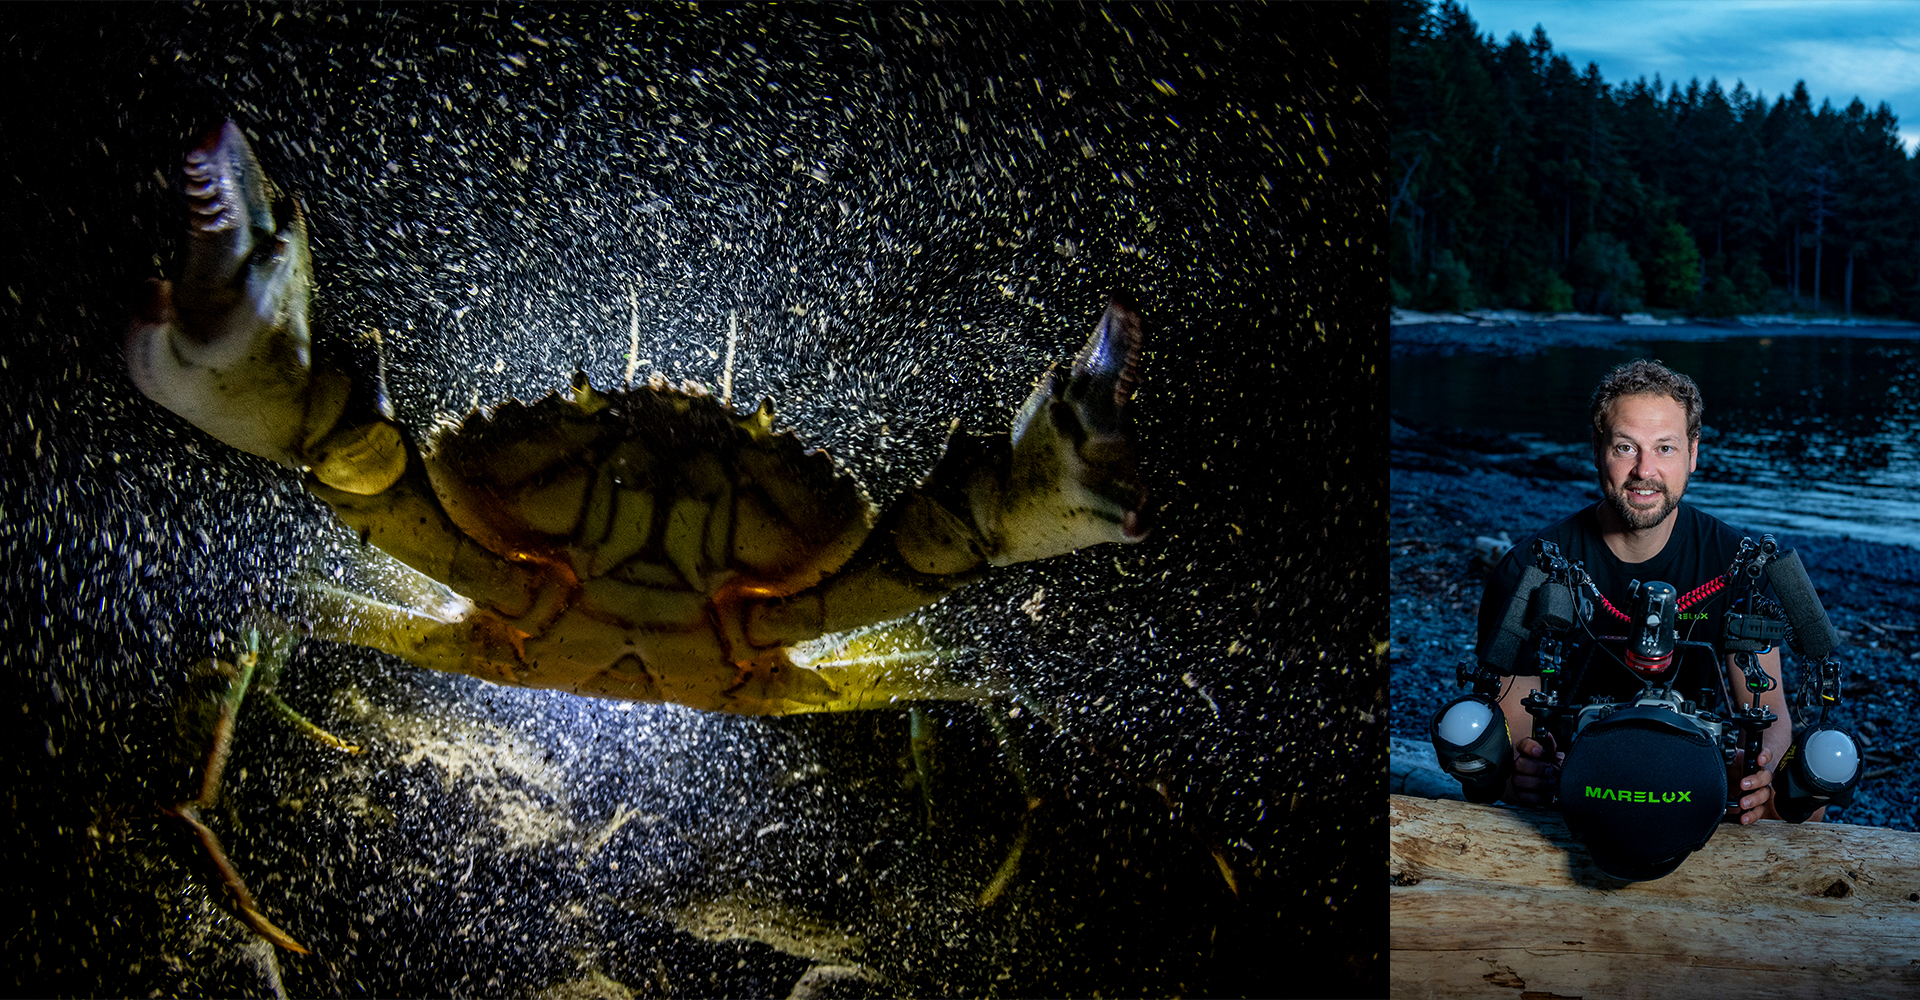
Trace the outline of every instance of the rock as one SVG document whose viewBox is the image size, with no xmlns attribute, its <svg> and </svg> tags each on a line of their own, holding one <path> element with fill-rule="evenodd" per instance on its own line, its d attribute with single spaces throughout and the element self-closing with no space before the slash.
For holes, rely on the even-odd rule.
<svg viewBox="0 0 1920 1000">
<path fill-rule="evenodd" d="M 1425 798 L 1464 800 L 1459 782 L 1441 769 L 1432 744 L 1403 737 L 1390 737 L 1390 792 Z"/>
</svg>

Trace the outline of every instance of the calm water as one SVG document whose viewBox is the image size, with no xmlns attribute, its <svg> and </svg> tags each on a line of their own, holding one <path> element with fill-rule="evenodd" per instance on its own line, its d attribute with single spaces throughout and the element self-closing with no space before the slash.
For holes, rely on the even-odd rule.
<svg viewBox="0 0 1920 1000">
<path fill-rule="evenodd" d="M 1392 410 L 1415 421 L 1538 435 L 1538 448 L 1586 450 L 1587 399 L 1600 375 L 1615 363 L 1651 356 L 1696 379 L 1706 401 L 1700 464 L 1688 496 L 1717 515 L 1751 529 L 1835 535 L 1920 547 L 1920 341 L 1774 335 L 1685 342 L 1645 340 L 1604 347 L 1561 347 L 1522 357 L 1467 354 L 1394 357 L 1391 370 Z"/>
</svg>

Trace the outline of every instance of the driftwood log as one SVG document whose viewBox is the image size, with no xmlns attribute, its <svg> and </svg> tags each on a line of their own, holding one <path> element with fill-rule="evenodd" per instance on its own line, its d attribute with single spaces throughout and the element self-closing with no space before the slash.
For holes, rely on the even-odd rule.
<svg viewBox="0 0 1920 1000">
<path fill-rule="evenodd" d="M 1841 824 L 1722 824 L 1708 845 L 1664 879 L 1637 883 L 1618 882 L 1595 868 L 1556 812 L 1392 795 L 1391 800 L 1391 980 L 1393 997 L 1627 998 L 1872 997 L 1920 998 L 1920 834 Z"/>
</svg>

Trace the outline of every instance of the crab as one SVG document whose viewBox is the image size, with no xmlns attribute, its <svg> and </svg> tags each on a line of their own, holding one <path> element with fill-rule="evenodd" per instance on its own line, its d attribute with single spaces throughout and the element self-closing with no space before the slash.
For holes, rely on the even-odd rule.
<svg viewBox="0 0 1920 1000">
<path fill-rule="evenodd" d="M 495 683 L 749 715 L 856 710 L 921 699 L 980 699 L 981 689 L 949 679 L 936 658 L 904 656 L 809 657 L 797 647 L 900 618 L 997 568 L 1147 535 L 1128 406 L 1138 381 L 1142 321 L 1123 300 L 1112 300 L 1069 369 L 1048 368 L 1004 435 L 952 433 L 931 472 L 878 513 L 859 484 L 826 455 L 776 427 L 770 400 L 744 413 L 704 392 L 650 384 L 601 392 L 576 373 L 569 388 L 530 404 L 508 400 L 423 440 L 393 418 L 375 343 L 311 336 L 307 316 L 313 281 L 303 209 L 265 176 L 240 128 L 226 121 L 185 156 L 189 235 L 177 281 L 153 281 L 125 341 L 131 379 L 146 396 L 228 445 L 292 468 L 363 542 L 363 558 L 400 574 L 402 600 L 385 600 L 314 580 L 305 585 L 311 634 L 386 651 L 422 667 L 471 675 Z M 172 810 L 195 827 L 253 928 L 286 947 L 299 946 L 264 920 L 194 810 L 212 800 L 225 738 L 217 739 L 201 798 Z"/>
</svg>

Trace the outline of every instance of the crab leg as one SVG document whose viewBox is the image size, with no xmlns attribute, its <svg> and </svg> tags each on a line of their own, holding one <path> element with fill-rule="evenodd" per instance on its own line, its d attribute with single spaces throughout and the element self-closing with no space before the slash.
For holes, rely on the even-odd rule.
<svg viewBox="0 0 1920 1000">
<path fill-rule="evenodd" d="M 272 654 L 261 661 L 256 672 L 252 693 L 285 721 L 310 740 L 351 755 L 359 755 L 364 751 L 356 745 L 350 744 L 321 728 L 287 703 L 278 693 L 278 687 L 286 662 L 285 650 L 289 641 L 283 635 L 276 642 Z M 211 804 L 210 792 L 203 791 L 202 805 Z M 237 700 L 233 707 L 239 708 Z"/>
<path fill-rule="evenodd" d="M 1051 369 L 1023 405 L 1007 437 L 953 434 L 936 469 L 894 504 L 841 572 L 810 590 L 755 608 L 747 632 L 754 646 L 776 645 L 886 620 L 910 612 L 979 577 L 987 568 L 1049 557 L 1103 542 L 1138 542 L 1146 536 L 1133 442 L 1126 429 L 1141 344 L 1140 319 L 1129 306 L 1114 300 L 1064 378 Z"/>
<path fill-rule="evenodd" d="M 174 808 L 163 812 L 186 823 L 198 837 L 222 878 L 223 883 L 231 895 L 242 919 L 259 935 L 275 945 L 300 954 L 310 954 L 308 950 L 284 931 L 273 924 L 261 913 L 241 878 L 228 859 L 216 835 L 200 821 L 194 803 L 183 803 Z"/>
<path fill-rule="evenodd" d="M 237 658 L 238 672 L 223 699 L 204 773 L 199 797 L 162 809 L 162 813 L 182 821 L 194 832 L 214 865 L 242 918 L 257 933 L 277 946 L 306 955 L 309 950 L 269 921 L 261 912 L 214 832 L 200 820 L 199 811 L 212 805 L 217 798 L 226 763 L 229 758 L 239 710 L 259 664 L 259 636 L 255 633 L 250 636 L 249 649 Z M 272 654 L 278 656 L 284 651 L 276 647 Z"/>
<path fill-rule="evenodd" d="M 220 713 L 215 725 L 213 741 L 203 772 L 203 779 L 199 797 L 185 804 L 200 808 L 210 807 L 216 799 L 230 753 L 239 711 L 254 677 L 259 663 L 258 634 L 250 634 L 249 649 L 237 657 L 237 673 L 231 682 L 221 704 Z"/>
<path fill-rule="evenodd" d="M 768 714 L 886 709 L 908 701 L 957 701 L 984 702 L 1005 696 L 1005 691 L 983 679 L 957 676 L 949 669 L 955 662 L 975 656 L 975 650 L 940 647 L 915 621 L 905 619 L 851 633 L 830 636 L 787 650 L 786 674 L 806 676 L 813 684 L 790 684 L 770 697 L 764 711 Z"/>
</svg>

